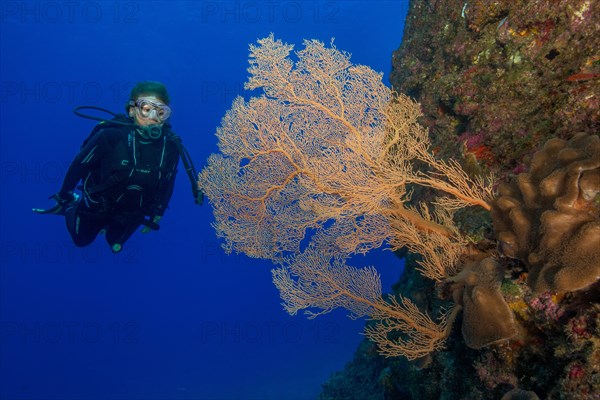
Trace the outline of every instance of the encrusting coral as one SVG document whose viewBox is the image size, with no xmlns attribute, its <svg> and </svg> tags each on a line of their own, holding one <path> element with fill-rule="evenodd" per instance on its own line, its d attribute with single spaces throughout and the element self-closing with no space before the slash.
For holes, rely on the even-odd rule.
<svg viewBox="0 0 600 400">
<path fill-rule="evenodd" d="M 494 203 L 493 212 L 494 226 L 504 254 L 524 261 L 528 269 L 528 283 L 537 292 L 550 291 L 575 291 L 590 286 L 600 278 L 600 137 L 593 135 L 588 135 L 581 133 L 567 141 L 559 139 L 550 140 L 533 157 L 529 172 L 518 175 L 515 183 L 503 184 L 499 189 L 500 196 Z"/>
</svg>

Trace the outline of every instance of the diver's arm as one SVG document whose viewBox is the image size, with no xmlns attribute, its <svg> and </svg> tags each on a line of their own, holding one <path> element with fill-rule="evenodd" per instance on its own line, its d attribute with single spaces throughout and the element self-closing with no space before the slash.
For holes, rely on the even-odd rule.
<svg viewBox="0 0 600 400">
<path fill-rule="evenodd" d="M 93 139 L 94 144 L 88 143 L 82 148 L 69 167 L 64 179 L 60 191 L 49 198 L 56 201 L 55 206 L 46 209 L 38 208 L 33 208 L 32 211 L 39 214 L 46 214 L 65 215 L 65 209 L 73 202 L 77 200 L 79 196 L 73 192 L 76 186 L 82 178 L 88 174 L 90 166 L 95 165 L 98 161 L 92 162 L 93 159 L 99 160 L 101 151 L 105 151 L 106 146 L 101 146 L 97 137 Z"/>
<path fill-rule="evenodd" d="M 165 187 L 164 191 L 162 195 L 161 201 L 156 210 L 156 215 L 163 216 L 165 211 L 168 206 L 174 190 L 175 178 L 175 172 L 172 177 Z"/>
<path fill-rule="evenodd" d="M 168 206 L 171 197 L 173 193 L 176 173 L 176 171 L 173 171 L 173 174 L 170 180 L 166 183 L 164 187 L 164 191 L 159 195 L 160 201 L 153 208 L 153 210 L 150 216 L 151 220 L 147 222 L 156 226 L 155 228 L 151 227 L 147 225 L 140 231 L 143 233 L 147 233 L 153 230 L 157 230 L 158 224 L 161 220 Z"/>
<path fill-rule="evenodd" d="M 78 156 L 71 164 L 66 174 L 59 192 L 59 196 L 65 198 L 69 196 L 69 193 L 72 193 L 81 179 L 85 171 L 82 164 L 78 160 Z"/>
<path fill-rule="evenodd" d="M 157 203 L 154 208 L 154 215 L 162 217 L 164 214 L 168 206 L 174 190 L 175 180 L 177 172 L 177 166 L 179 162 L 179 154 L 175 151 L 171 151 L 169 156 L 170 161 L 168 165 L 171 165 L 171 176 L 169 180 L 162 185 L 161 192 L 157 197 Z"/>
<path fill-rule="evenodd" d="M 59 196 L 65 198 L 75 189 L 80 180 L 84 178 L 88 174 L 90 169 L 98 165 L 107 150 L 107 144 L 103 132 L 99 132 L 87 142 L 73 160 L 68 169 L 59 192 Z"/>
</svg>

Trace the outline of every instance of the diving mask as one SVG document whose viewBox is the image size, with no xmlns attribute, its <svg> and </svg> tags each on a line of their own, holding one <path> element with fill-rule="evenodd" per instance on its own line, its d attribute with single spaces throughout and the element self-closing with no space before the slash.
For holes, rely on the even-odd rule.
<svg viewBox="0 0 600 400">
<path fill-rule="evenodd" d="M 160 122 L 164 122 L 170 117 L 171 113 L 171 108 L 165 104 L 151 100 L 143 97 L 138 99 L 134 102 L 130 100 L 130 105 L 135 106 L 137 109 L 141 117 L 155 120 Z"/>
</svg>

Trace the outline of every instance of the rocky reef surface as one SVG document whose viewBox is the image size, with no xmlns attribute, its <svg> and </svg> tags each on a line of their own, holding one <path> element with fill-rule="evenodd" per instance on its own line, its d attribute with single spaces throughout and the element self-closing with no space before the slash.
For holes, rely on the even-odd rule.
<svg viewBox="0 0 600 400">
<path fill-rule="evenodd" d="M 463 210 L 456 217 L 463 233 L 473 240 L 475 257 L 463 262 L 463 271 L 455 278 L 437 284 L 420 276 L 415 267 L 420 255 L 405 253 L 407 270 L 392 290 L 410 298 L 433 317 L 449 306 L 451 298 L 462 307 L 443 350 L 413 362 L 379 356 L 375 345 L 365 339 L 346 368 L 336 373 L 323 386 L 322 399 L 600 399 L 600 57 L 600 2 L 587 0 L 507 1 L 411 0 L 402 46 L 393 54 L 391 84 L 396 91 L 410 95 L 422 104 L 422 122 L 428 128 L 437 157 L 459 159 L 470 175 L 493 173 L 497 178 L 497 193 L 490 213 Z M 415 192 L 414 200 L 427 194 Z"/>
</svg>

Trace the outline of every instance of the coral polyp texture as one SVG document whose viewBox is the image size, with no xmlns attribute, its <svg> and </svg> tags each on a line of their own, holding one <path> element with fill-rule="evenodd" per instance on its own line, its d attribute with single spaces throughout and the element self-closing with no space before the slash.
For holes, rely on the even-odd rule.
<svg viewBox="0 0 600 400">
<path fill-rule="evenodd" d="M 518 258 L 526 262 L 528 270 L 528 282 L 536 292 L 550 291 L 573 291 L 585 288 L 595 283 L 600 277 L 600 137 L 582 133 L 569 140 L 554 139 L 547 142 L 543 148 L 533 156 L 529 172 L 518 175 L 513 183 L 502 185 L 499 190 L 500 196 L 494 203 L 494 226 L 503 251 L 508 256 Z"/>
<path fill-rule="evenodd" d="M 466 1 L 460 0 L 412 0 L 402 45 L 393 55 L 393 69 L 390 80 L 394 89 L 414 97 L 423 105 L 425 125 L 435 132 L 434 146 L 440 145 L 440 151 L 453 157 L 462 150 L 474 164 L 484 167 L 500 168 L 503 174 L 520 168 L 524 156 L 530 155 L 543 143 L 553 137 L 569 139 L 574 133 L 596 131 L 600 120 L 600 39 L 597 17 L 600 13 L 600 2 L 591 0 L 554 1 L 530 0 Z"/>
</svg>

